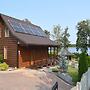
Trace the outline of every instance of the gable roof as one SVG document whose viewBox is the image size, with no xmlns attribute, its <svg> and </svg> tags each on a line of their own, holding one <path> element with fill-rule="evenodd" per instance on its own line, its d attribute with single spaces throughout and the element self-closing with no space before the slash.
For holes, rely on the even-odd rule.
<svg viewBox="0 0 90 90">
<path fill-rule="evenodd" d="M 22 42 L 27 45 L 44 45 L 53 46 L 57 46 L 57 43 L 56 43 L 48 38 L 44 32 L 40 27 L 35 25 L 31 23 L 26 22 L 22 20 L 16 19 L 12 17 L 1 14 L 0 15 L 1 17 L 7 26 L 14 37 Z M 13 24 L 12 26 L 12 21 L 14 21 L 19 24 L 22 25 L 27 25 L 31 27 L 33 27 L 32 30 L 36 32 L 34 34 L 30 32 L 31 29 L 30 29 L 26 32 L 25 33 L 26 29 L 27 28 L 21 29 L 24 27 L 20 27 L 20 28 L 16 26 L 15 28 Z M 38 34 L 37 32 L 38 30 Z M 22 31 L 23 30 L 25 31 Z"/>
</svg>

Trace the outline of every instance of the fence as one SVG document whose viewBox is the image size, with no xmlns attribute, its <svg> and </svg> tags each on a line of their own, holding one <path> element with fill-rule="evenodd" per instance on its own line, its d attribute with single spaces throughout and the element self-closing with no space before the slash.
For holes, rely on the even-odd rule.
<svg viewBox="0 0 90 90">
<path fill-rule="evenodd" d="M 90 67 L 87 72 L 83 74 L 80 84 L 80 90 L 90 90 Z"/>
<path fill-rule="evenodd" d="M 87 72 L 83 74 L 83 75 L 80 82 L 78 82 L 76 86 L 77 90 L 90 90 L 90 67 Z M 70 90 L 75 90 L 73 88 Z"/>
</svg>

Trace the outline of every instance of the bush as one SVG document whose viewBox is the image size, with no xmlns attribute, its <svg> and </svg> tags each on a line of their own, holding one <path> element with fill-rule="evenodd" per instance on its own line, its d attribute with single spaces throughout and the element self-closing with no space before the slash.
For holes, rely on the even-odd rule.
<svg viewBox="0 0 90 90">
<path fill-rule="evenodd" d="M 88 63 L 88 67 L 90 67 L 90 56 L 88 56 L 87 63 Z"/>
<path fill-rule="evenodd" d="M 58 72 L 60 70 L 57 68 L 52 68 L 52 72 Z"/>
<path fill-rule="evenodd" d="M 73 66 L 68 66 L 68 71 L 67 71 L 68 73 L 72 78 L 73 83 L 75 86 L 78 80 L 78 69 L 71 67 Z"/>
<path fill-rule="evenodd" d="M 73 53 L 71 57 L 75 58 L 76 60 L 77 62 L 80 54 L 78 53 L 77 53 Z"/>
<path fill-rule="evenodd" d="M 5 63 L 1 63 L 0 66 L 0 71 L 5 71 L 10 67 Z"/>
<path fill-rule="evenodd" d="M 79 60 L 78 73 L 78 81 L 80 81 L 83 74 L 84 73 L 87 71 L 88 67 L 87 61 L 88 57 L 87 59 L 87 54 L 84 52 L 83 51 L 80 55 Z"/>
<path fill-rule="evenodd" d="M 0 54 L 0 63 L 3 63 L 3 56 L 4 55 Z"/>
</svg>

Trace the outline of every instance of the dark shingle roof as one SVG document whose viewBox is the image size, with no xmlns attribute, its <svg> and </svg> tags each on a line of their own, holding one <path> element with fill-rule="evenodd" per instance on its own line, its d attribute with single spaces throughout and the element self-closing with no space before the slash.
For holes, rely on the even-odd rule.
<svg viewBox="0 0 90 90">
<path fill-rule="evenodd" d="M 31 23 L 28 23 L 22 20 L 16 19 L 12 17 L 1 14 L 0 15 L 9 29 L 10 29 L 10 33 L 11 32 L 13 36 L 16 36 L 14 37 L 21 41 L 27 45 L 47 45 L 52 46 L 50 45 L 55 46 L 57 46 L 57 43 L 56 43 L 48 38 L 49 37 L 43 36 L 41 36 L 30 34 L 20 32 L 16 32 L 12 26 L 10 25 L 9 20 L 15 20 L 15 21 L 20 23 L 23 24 L 29 24 L 33 26 L 33 29 L 37 27 L 37 28 L 41 30 L 42 33 L 42 29 L 38 26 L 35 25 Z M 43 32 L 44 34 L 44 31 Z"/>
</svg>

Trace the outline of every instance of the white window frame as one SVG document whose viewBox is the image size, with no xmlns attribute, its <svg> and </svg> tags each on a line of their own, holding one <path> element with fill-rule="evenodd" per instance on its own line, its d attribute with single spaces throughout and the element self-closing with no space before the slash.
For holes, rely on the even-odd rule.
<svg viewBox="0 0 90 90">
<path fill-rule="evenodd" d="M 9 37 L 9 32 L 8 28 L 5 28 L 5 37 Z"/>
<path fill-rule="evenodd" d="M 4 59 L 7 59 L 7 46 L 4 46 Z"/>
</svg>

